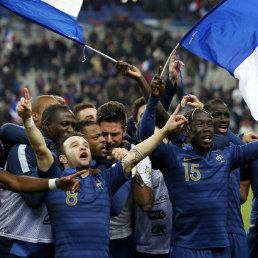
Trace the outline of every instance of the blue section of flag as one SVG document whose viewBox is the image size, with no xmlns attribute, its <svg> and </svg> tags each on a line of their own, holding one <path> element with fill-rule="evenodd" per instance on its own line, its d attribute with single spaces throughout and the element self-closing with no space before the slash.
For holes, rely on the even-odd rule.
<svg viewBox="0 0 258 258">
<path fill-rule="evenodd" d="M 77 22 L 77 17 L 72 16 L 61 11 L 39 0 L 0 0 L 0 5 L 1 5 L 16 13 L 37 23 L 55 32 L 75 41 L 84 45 L 83 38 L 83 29 Z"/>
<path fill-rule="evenodd" d="M 249 56 L 250 56 L 258 45 L 258 0 L 250 0 L 246 1 L 242 0 L 224 0 L 211 10 L 211 11 L 195 24 L 193 28 L 184 36 L 180 42 L 180 44 L 190 51 L 201 57 L 222 67 L 229 71 L 234 77 L 234 70 Z"/>
</svg>

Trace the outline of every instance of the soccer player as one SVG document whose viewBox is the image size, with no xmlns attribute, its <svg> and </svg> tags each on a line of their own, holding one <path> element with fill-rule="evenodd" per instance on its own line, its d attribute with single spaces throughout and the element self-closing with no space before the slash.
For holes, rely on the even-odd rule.
<svg viewBox="0 0 258 258">
<path fill-rule="evenodd" d="M 228 201 L 227 224 L 227 229 L 231 252 L 232 257 L 248 257 L 248 248 L 245 230 L 242 219 L 241 210 L 240 175 L 240 168 L 231 171 L 229 180 L 228 191 Z M 191 100 L 189 96 L 184 96 L 182 102 L 184 106 L 187 102 L 193 106 L 204 108 L 210 112 L 213 118 L 214 122 L 214 132 L 216 137 L 214 140 L 216 147 L 222 148 L 229 145 L 241 145 L 245 144 L 236 136 L 229 130 L 230 118 L 230 113 L 228 108 L 226 104 L 220 99 L 213 99 L 208 101 L 204 106 L 195 95 L 191 95 Z M 246 174 L 247 168 L 243 167 L 241 169 L 241 175 Z M 218 137 L 220 136 L 226 136 L 224 137 Z"/>
<path fill-rule="evenodd" d="M 91 120 L 96 121 L 96 115 L 97 111 L 95 106 L 91 103 L 82 103 L 75 105 L 73 109 L 73 112 L 77 121 L 86 120 Z"/>
<path fill-rule="evenodd" d="M 105 139 L 99 125 L 96 121 L 90 120 L 82 120 L 75 123 L 75 131 L 77 132 L 81 132 L 84 136 L 88 143 L 89 143 L 92 156 L 92 158 L 95 162 L 96 163 L 96 159 L 101 159 L 106 157 L 107 153 L 105 146 Z"/>
<path fill-rule="evenodd" d="M 97 161 L 97 167 L 102 170 L 109 168 L 127 154 L 131 147 L 131 142 L 127 141 L 130 137 L 126 138 L 126 111 L 124 105 L 116 101 L 110 101 L 99 107 L 97 111 L 97 120 L 103 133 L 105 139 L 107 152 L 108 152 L 108 159 Z M 132 258 L 134 253 L 134 248 L 132 234 L 132 225 L 131 221 L 132 215 L 132 204 L 133 200 L 131 192 L 131 179 L 130 179 L 124 183 L 112 197 L 110 225 L 110 255 L 115 258 L 120 258 L 123 254 L 125 258 Z"/>
<path fill-rule="evenodd" d="M 1 222 L 0 229 L 0 256 L 10 256 L 15 255 L 19 257 L 27 256 L 28 257 L 50 257 L 53 250 L 53 240 L 50 222 L 45 203 L 45 193 L 25 194 L 26 193 L 19 194 L 12 192 L 4 191 L 5 194 L 0 211 L 0 218 Z M 41 122 L 41 128 L 49 147 L 63 135 L 73 131 L 73 126 L 75 122 L 74 115 L 68 107 L 63 105 L 56 104 L 48 106 L 43 112 Z M 9 153 L 7 163 L 6 170 L 17 175 L 22 175 L 38 177 L 36 157 L 31 146 L 24 144 L 20 144 L 12 147 Z"/>
<path fill-rule="evenodd" d="M 183 116 L 178 116 L 179 106 L 165 126 L 153 136 L 138 145 L 124 158 L 113 167 L 94 176 L 87 171 L 80 179 L 81 183 L 81 187 L 78 193 L 74 195 L 69 192 L 65 193 L 60 191 L 47 192 L 46 200 L 55 239 L 56 253 L 56 257 L 109 257 L 108 249 L 109 235 L 109 221 L 111 196 L 127 178 L 131 175 L 131 171 L 134 166 L 151 152 L 162 140 L 167 134 L 181 127 L 186 121 Z M 51 153 L 46 146 L 44 139 L 40 132 L 34 124 L 31 118 L 31 109 L 28 95 L 26 93 L 26 99 L 22 98 L 17 107 L 17 112 L 22 118 L 30 141 L 36 154 L 39 169 L 41 174 L 52 177 L 57 177 L 61 175 L 72 174 L 76 171 L 84 169 L 89 170 L 91 159 L 91 155 L 87 141 L 81 136 L 77 134 L 67 135 L 60 146 L 58 158 L 65 169 L 63 172 L 57 165 Z"/>
<path fill-rule="evenodd" d="M 258 158 L 258 143 L 253 143 L 243 146 L 232 146 L 219 150 L 212 149 L 212 145 L 214 134 L 214 122 L 210 113 L 204 109 L 196 109 L 189 110 L 186 116 L 188 120 L 184 127 L 183 131 L 186 138 L 183 147 L 179 148 L 172 144 L 165 145 L 161 143 L 150 156 L 152 160 L 156 161 L 165 178 L 173 208 L 173 218 L 172 241 L 173 249 L 171 257 L 231 257 L 227 230 L 228 188 L 230 173 L 232 170 Z M 152 85 L 152 95 L 149 100 L 140 125 L 140 135 L 143 140 L 148 137 L 154 132 L 155 120 L 155 112 L 158 100 L 165 83 L 158 77 L 159 83 Z"/>
</svg>

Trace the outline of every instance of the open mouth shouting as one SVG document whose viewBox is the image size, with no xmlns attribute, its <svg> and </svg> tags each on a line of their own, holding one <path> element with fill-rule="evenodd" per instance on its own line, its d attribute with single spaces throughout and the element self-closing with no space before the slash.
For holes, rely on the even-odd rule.
<svg viewBox="0 0 258 258">
<path fill-rule="evenodd" d="M 86 152 L 82 152 L 80 156 L 80 159 L 82 159 L 86 160 L 88 157 L 88 153 Z"/>
</svg>

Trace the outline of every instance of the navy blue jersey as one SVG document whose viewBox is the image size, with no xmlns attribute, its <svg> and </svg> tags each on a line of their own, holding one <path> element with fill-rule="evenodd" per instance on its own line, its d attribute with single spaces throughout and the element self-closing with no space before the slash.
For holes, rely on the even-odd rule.
<svg viewBox="0 0 258 258">
<path fill-rule="evenodd" d="M 79 178 L 80 182 L 80 189 L 78 193 L 73 194 L 69 191 L 66 192 L 61 190 L 49 191 L 46 197 L 46 202 L 52 226 L 56 249 L 56 257 L 78 257 L 109 257 L 109 230 L 110 214 L 111 198 L 113 193 L 125 182 L 126 178 L 120 161 L 115 166 L 100 173 L 93 176 L 90 174 L 85 178 Z M 73 168 L 62 171 L 54 162 L 47 172 L 39 171 L 39 174 L 48 177 L 55 177 L 66 176 L 75 173 L 75 169 Z"/>
<path fill-rule="evenodd" d="M 161 143 L 150 156 L 154 160 L 159 163 L 159 168 L 164 174 L 165 181 L 167 185 L 173 208 L 173 227 L 172 240 L 174 245 L 183 247 L 196 249 L 209 248 L 225 247 L 229 245 L 227 234 L 228 189 L 230 171 L 246 163 L 256 159 L 258 155 L 258 142 L 242 146 L 232 146 L 219 150 L 211 149 L 205 157 L 198 155 L 198 152 L 193 147 L 188 145 L 181 149 L 172 144 L 167 144 Z M 140 128 L 140 135 L 143 140 L 150 136 L 150 122 L 155 123 L 155 112 L 150 111 L 156 108 L 157 99 L 150 97 L 146 110 L 142 118 Z M 154 124 L 152 126 L 154 131 Z"/>
<path fill-rule="evenodd" d="M 38 177 L 37 168 L 37 163 L 35 154 L 31 146 L 30 145 L 22 144 L 16 144 L 16 145 L 12 147 L 9 153 L 7 161 L 6 170 L 16 175 L 22 175 L 34 177 Z M 24 193 L 20 194 L 28 206 L 32 208 L 36 208 L 42 205 L 43 201 L 44 202 L 45 195 L 44 191 L 39 193 L 33 193 L 35 194 L 28 193 Z"/>
</svg>

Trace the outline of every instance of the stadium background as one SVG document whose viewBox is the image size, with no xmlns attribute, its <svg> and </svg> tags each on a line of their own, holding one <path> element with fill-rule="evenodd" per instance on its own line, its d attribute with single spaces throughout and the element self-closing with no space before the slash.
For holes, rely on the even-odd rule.
<svg viewBox="0 0 258 258">
<path fill-rule="evenodd" d="M 53 33 L 14 14 L 0 6 L 0 125 L 8 122 L 21 123 L 15 112 L 16 104 L 21 95 L 21 89 L 28 86 L 33 97 L 42 94 L 50 94 L 63 96 L 69 106 L 85 101 L 94 103 L 97 107 L 110 100 L 117 100 L 126 105 L 129 116 L 131 105 L 134 100 L 140 96 L 139 90 L 133 81 L 117 74 L 114 63 L 90 51 L 86 51 L 87 62 L 81 63 L 83 56 L 82 46 Z M 123 60 L 140 68 L 145 77 L 149 82 L 154 75 L 159 64 L 163 65 L 172 50 L 193 24 L 219 1 L 215 0 L 84 0 L 78 21 L 84 28 L 85 43 L 109 55 L 116 60 Z M 258 127 L 245 104 L 238 89 L 238 82 L 225 71 L 208 62 L 194 55 L 180 47 L 178 50 L 179 58 L 186 64 L 183 73 L 183 86 L 186 91 L 197 95 L 203 103 L 214 97 L 220 97 L 226 102 L 232 112 L 231 121 L 231 128 L 235 133 L 258 132 Z M 250 207 L 250 195 L 249 200 L 242 208 L 246 227 L 248 222 Z M 172 103 L 170 110 L 171 112 L 183 95 L 183 91 L 180 86 L 178 92 Z"/>
</svg>

